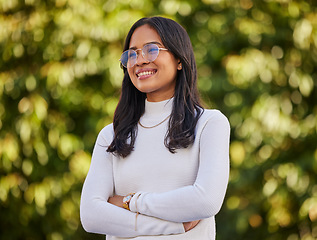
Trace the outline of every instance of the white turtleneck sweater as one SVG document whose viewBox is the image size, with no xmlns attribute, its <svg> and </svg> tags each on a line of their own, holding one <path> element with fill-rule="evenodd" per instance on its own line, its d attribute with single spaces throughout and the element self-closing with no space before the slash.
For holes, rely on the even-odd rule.
<svg viewBox="0 0 317 240">
<path fill-rule="evenodd" d="M 215 240 L 215 216 L 220 209 L 223 202 L 228 182 L 229 172 L 229 143 L 230 127 L 227 118 L 217 110 L 205 110 L 197 123 L 195 142 L 189 147 L 185 149 L 178 149 L 174 155 L 165 147 L 164 140 L 168 124 L 168 120 L 158 126 L 148 129 L 138 125 L 137 136 L 133 151 L 127 158 L 121 158 L 105 151 L 114 137 L 113 125 L 111 124 L 102 129 L 98 136 L 94 149 L 90 168 L 82 190 L 80 210 L 82 225 L 86 231 L 95 233 L 106 234 L 106 240 L 128 239 L 143 240 L 161 239 L 168 240 Z M 141 124 L 145 126 L 154 126 L 171 114 L 173 99 L 160 102 L 145 102 L 145 112 L 140 119 Z M 125 195 L 136 192 L 130 203 L 130 211 L 111 204 L 107 202 L 108 198 L 114 195 Z M 183 223 L 199 219 L 201 220 L 197 226 L 188 232 L 184 231 Z M 136 218 L 136 212 L 140 213 Z"/>
</svg>

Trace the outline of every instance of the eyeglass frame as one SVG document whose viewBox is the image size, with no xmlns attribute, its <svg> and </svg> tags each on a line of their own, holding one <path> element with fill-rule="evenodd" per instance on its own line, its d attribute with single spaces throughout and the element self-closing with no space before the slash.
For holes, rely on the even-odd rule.
<svg viewBox="0 0 317 240">
<path fill-rule="evenodd" d="M 142 53 L 142 57 L 148 62 L 152 62 L 156 60 L 159 55 L 159 52 L 158 53 L 155 59 L 151 61 L 148 61 L 148 59 L 145 59 L 145 53 L 143 51 L 144 48 L 149 45 L 155 45 L 160 52 L 160 50 L 170 51 L 169 50 L 165 48 L 161 48 L 155 43 L 149 43 L 145 44 L 142 48 L 136 49 L 129 49 L 125 51 L 121 54 L 121 58 L 119 60 L 122 66 L 126 68 L 132 68 L 137 62 L 137 60 L 139 56 L 138 51 L 142 50 L 141 51 Z M 136 61 L 133 66 L 129 67 L 128 66 L 124 66 L 124 65 L 121 60 L 123 54 L 127 52 L 129 52 L 130 51 L 134 51 L 136 54 Z"/>
</svg>

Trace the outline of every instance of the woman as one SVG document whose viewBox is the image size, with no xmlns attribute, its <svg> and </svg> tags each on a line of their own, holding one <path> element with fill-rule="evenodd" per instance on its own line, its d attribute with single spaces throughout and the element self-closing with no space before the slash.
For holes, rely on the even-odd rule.
<svg viewBox="0 0 317 240">
<path fill-rule="evenodd" d="M 106 234 L 108 240 L 121 239 L 163 239 L 200 240 L 215 239 L 215 216 L 221 207 L 227 187 L 229 172 L 229 136 L 230 128 L 227 118 L 217 110 L 205 110 L 200 106 L 196 83 L 197 78 L 194 54 L 188 34 L 179 24 L 172 20 L 160 17 L 142 18 L 134 24 L 127 35 L 123 53 L 120 60 L 124 71 L 121 96 L 114 117 L 113 123 L 107 126 L 99 133 L 93 153 L 91 165 L 83 187 L 80 210 L 82 224 L 87 232 Z"/>
</svg>

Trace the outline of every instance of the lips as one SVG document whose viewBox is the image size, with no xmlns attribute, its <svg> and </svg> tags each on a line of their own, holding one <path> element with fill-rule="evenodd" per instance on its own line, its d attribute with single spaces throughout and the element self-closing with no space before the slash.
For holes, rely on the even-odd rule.
<svg viewBox="0 0 317 240">
<path fill-rule="evenodd" d="M 144 79 L 150 77 L 156 73 L 158 71 L 155 69 L 140 69 L 136 71 L 136 75 L 138 78 L 139 79 Z"/>
</svg>

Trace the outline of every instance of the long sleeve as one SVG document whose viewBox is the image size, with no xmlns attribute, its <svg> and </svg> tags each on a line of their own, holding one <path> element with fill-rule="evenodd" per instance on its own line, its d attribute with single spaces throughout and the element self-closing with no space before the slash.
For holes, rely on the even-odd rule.
<svg viewBox="0 0 317 240">
<path fill-rule="evenodd" d="M 199 157 L 199 166 L 197 176 L 194 184 L 182 187 L 169 191 L 160 193 L 152 192 L 138 192 L 132 199 L 130 203 L 131 211 L 137 211 L 143 214 L 171 221 L 180 222 L 184 222 L 207 218 L 216 215 L 222 206 L 228 182 L 229 174 L 229 148 L 230 126 L 226 117 L 218 111 L 214 111 L 211 117 L 205 122 L 197 136 L 195 141 L 199 141 Z"/>
<path fill-rule="evenodd" d="M 167 221 L 152 217 L 146 216 L 140 214 L 137 218 L 137 231 L 135 227 L 136 214 L 127 210 L 115 206 L 107 202 L 108 198 L 113 195 L 114 187 L 112 160 L 112 154 L 105 152 L 108 144 L 106 140 L 106 132 L 109 131 L 110 125 L 101 131 L 97 139 L 95 147 L 93 152 L 91 164 L 87 177 L 86 177 L 82 191 L 80 209 L 80 216 L 82 224 L 85 230 L 89 232 L 104 234 L 121 237 L 132 237 L 146 235 L 163 235 L 183 233 L 184 229 L 182 224 Z"/>
</svg>

